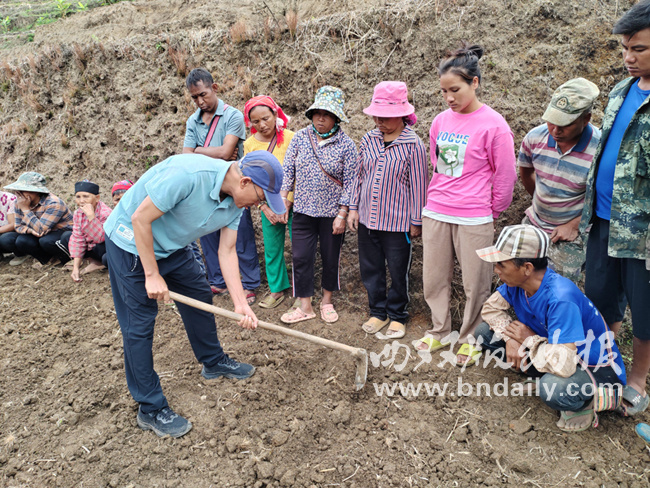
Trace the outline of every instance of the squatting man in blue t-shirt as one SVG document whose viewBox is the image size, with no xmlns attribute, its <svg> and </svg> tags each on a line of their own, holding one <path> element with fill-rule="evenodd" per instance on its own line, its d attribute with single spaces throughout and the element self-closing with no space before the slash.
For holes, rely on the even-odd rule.
<svg viewBox="0 0 650 488">
<path fill-rule="evenodd" d="M 247 302 L 240 278 L 236 248 L 237 230 L 243 208 L 265 201 L 273 211 L 280 214 L 286 211 L 280 194 L 283 171 L 277 159 L 268 151 L 255 151 L 250 153 L 238 163 L 215 159 L 199 154 L 174 155 L 150 169 L 125 194 L 104 225 L 111 286 L 117 316 L 123 337 L 126 378 L 130 393 L 139 404 L 137 423 L 143 430 L 152 430 L 159 436 L 181 437 L 192 428 L 192 424 L 169 407 L 153 365 L 152 344 L 158 299 L 169 301 L 169 290 L 212 304 L 213 296 L 208 283 L 188 245 L 203 235 L 222 229 L 218 253 L 224 278 L 236 311 L 244 316 L 238 325 L 251 330 L 257 326 L 257 318 Z M 256 369 L 251 365 L 237 362 L 226 355 L 219 342 L 213 314 L 177 303 L 193 351 L 198 361 L 203 364 L 202 375 L 207 379 L 221 377 L 243 379 L 252 375 Z"/>
<path fill-rule="evenodd" d="M 495 272 L 503 283 L 485 303 L 482 310 L 483 323 L 479 324 L 474 336 L 478 344 L 504 367 L 511 366 L 537 379 L 537 393 L 550 408 L 561 412 L 557 427 L 566 432 L 578 432 L 597 425 L 596 412 L 615 408 L 619 405 L 623 387 L 626 381 L 624 365 L 612 334 L 600 313 L 575 284 L 547 267 L 548 261 L 549 237 L 545 232 L 531 225 L 505 226 L 494 246 L 476 251 L 481 260 L 494 263 Z M 507 311 L 513 309 L 518 320 L 513 320 Z"/>
</svg>

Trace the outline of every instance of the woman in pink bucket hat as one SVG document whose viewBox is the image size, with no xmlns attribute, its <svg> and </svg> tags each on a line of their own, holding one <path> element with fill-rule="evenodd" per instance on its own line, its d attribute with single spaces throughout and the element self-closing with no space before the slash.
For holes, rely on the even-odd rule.
<svg viewBox="0 0 650 488">
<path fill-rule="evenodd" d="M 352 190 L 348 223 L 349 230 L 358 231 L 359 260 L 362 279 L 368 293 L 370 317 L 362 326 L 364 332 L 376 334 L 379 339 L 396 339 L 404 336 L 409 298 L 408 287 L 412 248 L 411 239 L 421 235 L 421 212 L 426 200 L 427 170 L 427 156 L 424 144 L 411 127 L 417 120 L 413 106 L 409 103 L 406 83 L 397 81 L 383 81 L 375 87 L 371 105 L 362 111 L 373 118 L 376 128 L 365 135 L 360 143 L 358 176 Z M 387 294 L 386 265 L 389 270 L 392 284 Z M 388 324 L 386 335 L 378 333 Z"/>
</svg>

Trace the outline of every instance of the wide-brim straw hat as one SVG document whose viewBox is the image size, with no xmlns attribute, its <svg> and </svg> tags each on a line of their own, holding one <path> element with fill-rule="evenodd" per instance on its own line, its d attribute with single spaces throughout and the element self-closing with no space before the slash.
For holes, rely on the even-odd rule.
<svg viewBox="0 0 650 488">
<path fill-rule="evenodd" d="M 414 107 L 409 103 L 407 86 L 404 82 L 396 81 L 383 81 L 375 86 L 371 104 L 362 111 L 367 115 L 385 118 L 404 117 L 411 115 L 415 112 Z"/>
<path fill-rule="evenodd" d="M 46 181 L 45 177 L 38 173 L 34 172 L 26 172 L 19 177 L 17 181 L 4 187 L 4 189 L 12 191 L 24 191 L 48 194 L 50 193 L 46 185 Z"/>
<path fill-rule="evenodd" d="M 316 110 L 324 110 L 330 112 L 340 120 L 347 123 L 350 122 L 343 111 L 344 103 L 344 95 L 342 90 L 338 88 L 330 86 L 324 86 L 317 91 L 314 102 L 305 112 L 306 118 L 312 119 L 312 112 Z"/>
</svg>

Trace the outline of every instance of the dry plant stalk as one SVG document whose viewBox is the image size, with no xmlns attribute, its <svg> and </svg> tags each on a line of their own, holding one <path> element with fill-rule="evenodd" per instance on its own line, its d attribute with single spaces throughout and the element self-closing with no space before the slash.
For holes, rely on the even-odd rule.
<svg viewBox="0 0 650 488">
<path fill-rule="evenodd" d="M 0 69 L 2 69 L 2 73 L 4 74 L 5 79 L 10 80 L 12 79 L 14 73 L 13 69 L 9 63 L 5 60 L 0 64 Z"/>
<path fill-rule="evenodd" d="M 176 48 L 170 45 L 168 48 L 167 52 L 173 64 L 176 68 L 177 74 L 183 77 L 187 76 L 188 72 L 188 68 L 187 63 L 188 54 L 186 50 L 182 48 Z"/>
<path fill-rule="evenodd" d="M 73 47 L 74 59 L 80 71 L 84 71 L 86 67 L 87 61 L 86 54 L 83 49 L 79 44 L 75 43 L 74 42 Z"/>
<path fill-rule="evenodd" d="M 27 61 L 30 67 L 34 73 L 38 72 L 40 67 L 41 59 L 39 56 L 34 56 L 34 55 L 30 53 L 27 57 Z"/>
<path fill-rule="evenodd" d="M 233 42 L 236 44 L 242 43 L 248 40 L 247 26 L 244 20 L 240 19 L 234 24 L 230 28 L 230 36 Z"/>
<path fill-rule="evenodd" d="M 270 42 L 272 37 L 272 23 L 273 21 L 271 17 L 266 17 L 264 21 L 263 29 L 263 33 L 266 44 Z"/>
<path fill-rule="evenodd" d="M 297 29 L 298 20 L 298 16 L 295 11 L 291 10 L 286 13 L 285 17 L 291 38 L 295 40 Z"/>
<path fill-rule="evenodd" d="M 252 79 L 248 78 L 244 80 L 244 83 L 241 88 L 242 94 L 244 98 L 244 100 L 248 100 L 253 97 L 252 96 Z"/>
</svg>

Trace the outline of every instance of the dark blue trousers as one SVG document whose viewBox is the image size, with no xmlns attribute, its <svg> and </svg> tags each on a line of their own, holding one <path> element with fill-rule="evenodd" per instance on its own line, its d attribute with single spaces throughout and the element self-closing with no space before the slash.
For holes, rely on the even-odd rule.
<svg viewBox="0 0 650 488">
<path fill-rule="evenodd" d="M 384 321 L 388 318 L 395 321 L 404 322 L 408 317 L 407 307 L 409 302 L 409 276 L 411 261 L 412 247 L 408 233 L 371 230 L 360 223 L 358 227 L 358 238 L 359 258 L 361 277 L 368 294 L 370 315 Z M 391 286 L 387 293 L 387 279 L 386 268 L 387 266 L 391 277 Z"/>
<path fill-rule="evenodd" d="M 158 376 L 154 369 L 152 349 L 155 319 L 158 311 L 157 301 L 148 298 L 145 286 L 145 277 L 139 257 L 123 250 L 107 238 L 106 242 L 110 279 L 115 307 L 123 338 L 125 369 L 128 388 L 135 401 L 139 403 L 143 412 L 147 413 L 169 406 L 162 390 Z M 161 276 L 165 279 L 169 290 L 211 304 L 212 300 L 212 292 L 194 257 L 190 248 L 186 247 L 157 262 Z M 224 353 L 218 339 L 214 315 L 177 302 L 178 310 L 181 316 L 192 348 L 198 362 L 210 368 L 222 360 Z"/>
<path fill-rule="evenodd" d="M 531 365 L 525 373 L 530 377 L 540 378 L 538 393 L 546 405 L 555 410 L 576 412 L 583 409 L 590 403 L 594 395 L 595 389 L 589 373 L 579 365 L 574 374 L 567 378 L 560 377 L 551 373 L 541 373 Z M 484 351 L 488 351 L 492 354 L 491 358 L 498 358 L 501 362 L 506 362 L 505 343 L 502 339 L 497 339 L 487 323 L 481 322 L 477 327 L 473 335 Z M 618 394 L 622 394 L 623 385 L 611 365 L 597 368 L 589 368 L 598 385 L 611 385 Z M 496 367 L 493 361 L 492 368 Z"/>
<path fill-rule="evenodd" d="M 0 251 L 4 253 L 13 253 L 17 256 L 21 256 L 30 255 L 37 259 L 41 264 L 45 264 L 53 257 L 57 258 L 63 263 L 70 260 L 67 249 L 63 249 L 56 244 L 67 230 L 61 229 L 52 231 L 42 237 L 39 238 L 31 234 L 20 234 L 16 232 L 9 232 L 1 234 L 0 241 Z"/>
<path fill-rule="evenodd" d="M 245 290 L 254 290 L 260 286 L 260 270 L 258 253 L 256 247 L 255 234 L 249 208 L 244 210 L 238 228 L 236 247 L 239 263 L 242 285 Z M 225 289 L 226 285 L 219 264 L 218 251 L 220 240 L 220 229 L 215 232 L 207 235 L 200 238 L 201 245 L 207 266 L 207 274 L 209 283 L 219 288 Z"/>
</svg>

